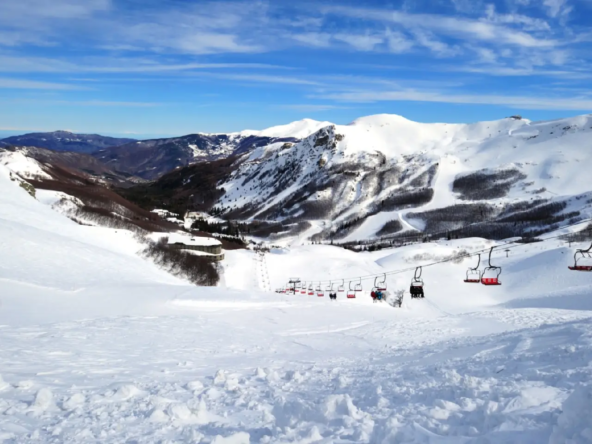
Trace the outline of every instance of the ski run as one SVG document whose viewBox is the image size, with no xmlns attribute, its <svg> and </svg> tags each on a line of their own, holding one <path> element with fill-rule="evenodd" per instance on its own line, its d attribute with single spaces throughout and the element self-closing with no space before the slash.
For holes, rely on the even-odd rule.
<svg viewBox="0 0 592 444">
<path fill-rule="evenodd" d="M 216 444 L 274 443 L 360 443 L 483 444 L 516 443 L 583 444 L 592 442 L 592 273 L 569 271 L 575 250 L 589 245 L 567 243 L 555 237 L 584 224 L 541 236 L 552 240 L 494 250 L 492 260 L 502 268 L 501 287 L 464 283 L 467 269 L 477 264 L 474 255 L 423 268 L 425 299 L 412 299 L 406 293 L 401 308 L 370 300 L 371 279 L 362 281 L 365 290 L 352 300 L 340 292 L 335 301 L 306 294 L 277 294 L 271 290 L 285 285 L 290 276 L 316 282 L 386 274 L 388 289 L 409 289 L 415 267 L 445 260 L 461 252 L 486 251 L 497 243 L 477 238 L 434 242 L 359 254 L 327 245 L 307 245 L 292 240 L 274 248 L 261 260 L 253 250 L 226 251 L 221 286 L 214 288 L 196 287 L 169 275 L 137 254 L 143 247 L 131 232 L 76 224 L 55 209 L 60 193 L 38 190 L 34 199 L 21 184 L 28 168 L 35 175 L 35 163 L 0 163 L 0 443 L 193 443 Z"/>
</svg>

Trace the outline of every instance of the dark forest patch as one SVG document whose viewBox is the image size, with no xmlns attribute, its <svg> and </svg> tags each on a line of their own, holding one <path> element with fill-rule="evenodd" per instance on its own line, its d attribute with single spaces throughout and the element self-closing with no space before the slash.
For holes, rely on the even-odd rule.
<svg viewBox="0 0 592 444">
<path fill-rule="evenodd" d="M 500 198 L 506 196 L 513 185 L 521 180 L 524 180 L 527 176 L 521 172 L 515 169 L 508 169 L 499 171 L 491 171 L 484 170 L 461 176 L 455 179 L 452 186 L 452 191 L 459 194 L 461 199 L 466 200 L 483 200 Z"/>
</svg>

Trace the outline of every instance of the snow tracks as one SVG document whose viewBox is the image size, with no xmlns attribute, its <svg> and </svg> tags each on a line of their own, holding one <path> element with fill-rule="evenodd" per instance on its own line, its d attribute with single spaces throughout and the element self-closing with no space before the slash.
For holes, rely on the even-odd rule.
<svg viewBox="0 0 592 444">
<path fill-rule="evenodd" d="M 396 336 L 378 344 L 365 358 L 354 352 L 342 357 L 335 355 L 321 362 L 303 359 L 287 360 L 279 351 L 290 344 L 295 347 L 315 346 L 319 334 L 311 333 L 311 338 L 276 337 L 268 344 L 244 333 L 245 340 L 229 343 L 223 334 L 213 336 L 208 318 L 119 318 L 13 329 L 0 328 L 2 375 L 0 382 L 0 443 L 193 442 L 218 444 L 269 443 L 542 443 L 591 442 L 589 425 L 592 370 L 592 326 L 588 318 L 475 338 L 461 338 L 415 347 L 398 346 Z M 325 341 L 370 341 L 390 334 L 386 331 L 363 325 L 347 332 L 325 333 Z M 274 352 L 271 342 L 279 342 Z"/>
</svg>

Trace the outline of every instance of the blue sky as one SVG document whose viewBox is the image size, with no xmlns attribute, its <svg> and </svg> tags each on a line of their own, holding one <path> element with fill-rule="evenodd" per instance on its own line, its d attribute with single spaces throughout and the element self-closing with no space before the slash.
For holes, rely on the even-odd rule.
<svg viewBox="0 0 592 444">
<path fill-rule="evenodd" d="M 2 135 L 59 129 L 145 137 L 258 129 L 305 118 L 346 123 L 360 116 L 389 112 L 422 122 L 466 122 L 495 119 L 518 113 L 535 121 L 592 112 L 591 80 L 592 0 L 403 0 L 389 1 L 309 0 L 289 1 L 92 0 L 1 0 L 0 9 L 0 129 Z"/>
</svg>

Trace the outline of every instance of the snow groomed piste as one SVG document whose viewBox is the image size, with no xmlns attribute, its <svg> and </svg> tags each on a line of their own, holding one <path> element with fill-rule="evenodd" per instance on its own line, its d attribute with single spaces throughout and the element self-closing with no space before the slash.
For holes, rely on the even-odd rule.
<svg viewBox="0 0 592 444">
<path fill-rule="evenodd" d="M 361 276 L 324 281 L 319 280 L 316 289 L 316 293 L 319 298 L 325 296 L 321 286 L 327 282 L 327 292 L 333 295 L 333 288 L 337 282 L 341 282 L 339 291 L 342 292 L 344 282 L 348 281 L 350 289 L 347 296 L 348 300 L 356 298 L 356 294 L 363 294 L 362 280 L 374 279 L 374 284 L 369 294 L 373 300 L 386 300 L 388 295 L 386 277 L 408 272 L 409 268 L 395 270 L 391 270 L 378 275 Z M 467 254 L 462 257 L 466 258 L 477 257 L 477 266 L 467 269 L 464 283 L 480 283 L 486 286 L 493 286 L 502 285 L 500 278 L 503 268 L 492 264 L 492 254 L 495 248 L 505 247 L 505 252 L 524 244 L 516 241 L 509 241 L 489 248 L 487 265 L 482 270 L 478 269 L 481 262 L 481 254 L 485 253 L 487 250 L 478 251 L 471 254 Z M 451 258 L 425 264 L 415 268 L 409 289 L 409 294 L 412 299 L 425 297 L 424 288 L 425 284 L 422 278 L 423 268 L 448 263 L 458 258 Z M 592 271 L 592 263 L 583 265 L 578 262 L 584 259 L 592 259 L 592 245 L 586 249 L 577 249 L 574 255 L 574 265 L 567 268 L 574 271 Z M 292 277 L 283 289 L 276 290 L 277 293 L 297 295 L 307 293 L 299 291 L 302 285 L 300 278 Z M 565 237 L 565 233 L 560 235 L 537 238 L 536 243 L 547 242 Z M 586 219 L 561 227 L 562 230 L 591 222 L 592 219 Z M 377 292 L 384 293 L 385 297 L 376 297 Z M 358 281 L 353 289 L 351 287 L 354 281 Z M 382 281 L 377 282 L 378 278 Z"/>
</svg>

